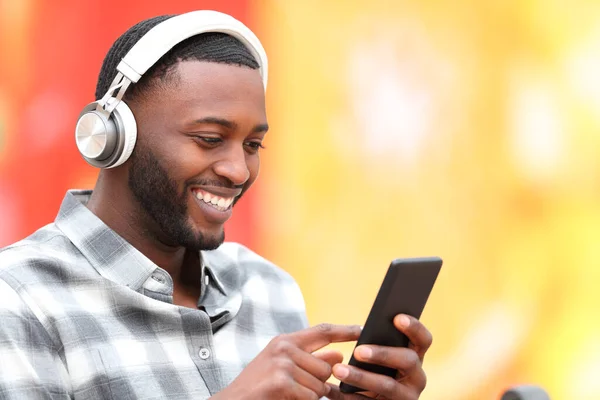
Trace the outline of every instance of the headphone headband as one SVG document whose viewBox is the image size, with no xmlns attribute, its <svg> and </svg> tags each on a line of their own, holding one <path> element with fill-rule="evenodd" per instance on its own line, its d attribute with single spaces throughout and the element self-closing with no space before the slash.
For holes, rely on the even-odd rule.
<svg viewBox="0 0 600 400">
<path fill-rule="evenodd" d="M 131 49 L 117 66 L 117 70 L 134 83 L 138 81 L 144 73 L 172 48 L 183 40 L 198 34 L 210 32 L 222 32 L 234 37 L 242 42 L 256 59 L 259 65 L 259 70 L 266 90 L 268 74 L 268 60 L 264 49 L 261 43 L 254 33 L 242 23 L 229 15 L 215 11 L 207 10 L 198 10 L 175 16 L 160 23 L 148 31 Z"/>
</svg>

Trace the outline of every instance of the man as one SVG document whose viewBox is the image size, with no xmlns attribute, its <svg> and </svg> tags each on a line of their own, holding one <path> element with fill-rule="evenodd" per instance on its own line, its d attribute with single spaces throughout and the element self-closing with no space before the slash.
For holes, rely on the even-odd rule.
<svg viewBox="0 0 600 400">
<path fill-rule="evenodd" d="M 302 296 L 296 284 L 288 274 L 241 245 L 224 242 L 223 224 L 230 217 L 233 206 L 256 179 L 259 167 L 259 152 L 267 130 L 264 84 L 256 57 L 241 41 L 223 32 L 200 33 L 178 43 L 146 72 L 123 96 L 137 123 L 137 139 L 131 157 L 120 166 L 101 170 L 94 191 L 68 191 L 55 222 L 0 252 L 0 399 L 31 399 L 187 399 L 198 398 L 231 399 L 315 399 L 325 396 L 336 399 L 364 398 L 417 399 L 426 382 L 421 364 L 432 338 L 420 321 L 399 315 L 393 323 L 411 339 L 411 349 L 363 346 L 356 352 L 357 359 L 398 369 L 398 380 L 342 365 L 342 355 L 334 351 L 316 352 L 330 343 L 357 340 L 360 327 L 323 324 L 308 329 Z M 120 60 L 151 28 L 173 17 L 165 15 L 144 21 L 129 29 L 113 44 L 102 65 L 96 91 L 97 100 L 110 90 Z M 342 395 L 337 387 L 325 382 L 332 374 L 342 381 L 369 390 L 362 395 Z"/>
</svg>

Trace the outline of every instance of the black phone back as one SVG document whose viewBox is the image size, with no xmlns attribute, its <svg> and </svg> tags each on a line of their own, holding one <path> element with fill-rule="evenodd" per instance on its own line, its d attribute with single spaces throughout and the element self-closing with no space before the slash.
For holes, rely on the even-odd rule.
<svg viewBox="0 0 600 400">
<path fill-rule="evenodd" d="M 367 344 L 372 344 L 395 347 L 408 347 L 409 339 L 394 327 L 393 318 L 398 314 L 406 314 L 419 319 L 436 280 L 442 265 L 442 259 L 438 257 L 430 257 L 426 258 L 397 259 L 392 262 L 386 274 L 367 319 L 356 345 Z M 396 378 L 397 371 L 391 368 L 365 363 L 358 361 L 352 356 L 348 364 L 372 372 Z M 339 389 L 345 393 L 352 393 L 365 390 L 342 382 Z"/>
</svg>

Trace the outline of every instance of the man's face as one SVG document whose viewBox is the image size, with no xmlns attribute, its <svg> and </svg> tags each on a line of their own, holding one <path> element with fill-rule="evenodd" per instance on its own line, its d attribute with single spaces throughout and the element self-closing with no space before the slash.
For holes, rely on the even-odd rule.
<svg viewBox="0 0 600 400">
<path fill-rule="evenodd" d="M 152 235 L 165 244 L 197 250 L 205 250 L 217 248 L 224 240 L 224 223 L 230 218 L 234 204 L 256 179 L 259 169 L 259 149 L 267 130 L 264 89 L 259 71 L 233 65 L 194 61 L 184 61 L 176 66 L 178 78 L 164 87 L 154 87 L 131 106 L 138 124 L 138 137 L 135 149 L 129 162 L 129 187 L 143 209 L 142 222 L 144 234 Z"/>
</svg>

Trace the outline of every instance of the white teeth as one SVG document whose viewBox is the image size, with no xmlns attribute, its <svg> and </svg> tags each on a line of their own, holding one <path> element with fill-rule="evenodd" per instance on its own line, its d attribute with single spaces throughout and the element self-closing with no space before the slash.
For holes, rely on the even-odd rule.
<svg viewBox="0 0 600 400">
<path fill-rule="evenodd" d="M 203 201 L 223 211 L 227 209 L 233 202 L 235 198 L 223 198 L 218 196 L 212 195 L 206 192 L 196 191 L 195 195 L 198 199 Z"/>
</svg>

